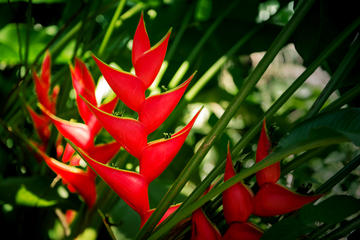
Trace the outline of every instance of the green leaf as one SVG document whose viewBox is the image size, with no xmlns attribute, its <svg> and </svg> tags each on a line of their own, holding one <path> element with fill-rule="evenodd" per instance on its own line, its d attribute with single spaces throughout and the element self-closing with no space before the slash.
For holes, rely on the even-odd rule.
<svg viewBox="0 0 360 240">
<path fill-rule="evenodd" d="M 290 146 L 298 145 L 302 143 L 308 142 L 315 139 L 325 139 L 332 136 L 344 137 L 351 141 L 358 146 L 360 145 L 360 108 L 348 108 L 336 112 L 323 114 L 315 118 L 307 120 L 294 129 L 289 135 L 281 139 L 279 143 L 279 148 L 286 148 Z"/>
<path fill-rule="evenodd" d="M 360 211 L 360 200 L 350 196 L 342 195 L 336 195 L 338 196 L 333 196 L 316 205 L 309 204 L 304 207 L 295 214 L 280 221 L 272 226 L 269 230 L 265 232 L 262 238 L 263 240 L 270 239 L 277 239 L 282 240 L 289 239 L 296 239 L 316 229 L 321 225 L 326 224 L 335 224 L 340 222 L 351 215 Z"/>
<path fill-rule="evenodd" d="M 0 184 L 0 201 L 24 206 L 33 207 L 51 207 L 56 205 L 63 201 L 57 193 L 55 189 L 50 188 L 50 183 L 49 179 L 42 177 L 16 177 L 3 180 Z"/>
</svg>

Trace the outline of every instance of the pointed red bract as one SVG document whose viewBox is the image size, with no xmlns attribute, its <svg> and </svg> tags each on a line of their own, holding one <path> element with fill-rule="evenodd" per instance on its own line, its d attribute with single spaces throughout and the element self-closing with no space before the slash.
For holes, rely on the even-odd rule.
<svg viewBox="0 0 360 240">
<path fill-rule="evenodd" d="M 41 76 L 41 81 L 46 87 L 48 89 L 50 88 L 50 84 L 51 68 L 51 56 L 49 51 L 47 50 L 45 54 L 45 56 L 42 63 Z"/>
<path fill-rule="evenodd" d="M 84 96 L 88 101 L 97 106 L 95 95 L 95 85 L 91 75 L 88 70 L 86 66 L 83 62 L 76 58 L 75 61 L 75 69 L 70 64 L 70 70 L 72 78 L 72 83 L 76 93 L 76 99 L 78 107 L 79 113 L 85 124 L 89 124 L 90 118 L 94 116 L 90 110 L 79 96 L 80 95 Z"/>
<path fill-rule="evenodd" d="M 125 72 L 115 69 L 108 65 L 104 63 L 93 55 L 93 58 L 98 66 L 105 79 L 121 101 L 122 101 L 131 109 L 135 111 L 139 111 L 145 99 L 145 91 L 146 89 L 142 81 L 137 77 Z"/>
<path fill-rule="evenodd" d="M 80 96 L 82 96 L 93 105 L 98 106 L 95 95 L 95 84 L 90 72 L 89 71 L 86 66 L 81 60 L 76 58 L 75 61 L 75 69 L 70 64 L 70 68 L 72 77 L 73 86 L 76 92 L 76 99 L 80 116 L 88 127 L 91 133 L 91 136 L 96 136 L 102 127 L 100 123 L 96 117 L 88 107 L 84 101 Z M 101 105 L 99 108 L 108 113 L 112 112 L 116 106 L 117 102 L 117 98 L 114 99 L 105 104 Z"/>
<path fill-rule="evenodd" d="M 119 143 L 114 141 L 114 142 L 109 143 L 105 144 L 100 144 L 96 145 L 89 150 L 88 153 L 89 156 L 97 161 L 105 164 L 109 162 L 118 152 L 121 146 Z"/>
<path fill-rule="evenodd" d="M 212 224 L 210 220 L 206 217 L 202 209 L 197 209 L 192 215 L 192 231 L 191 240 L 219 240 L 221 239 L 221 235 L 219 231 L 216 227 L 216 226 Z"/>
<path fill-rule="evenodd" d="M 262 231 L 250 223 L 239 223 L 235 222 L 237 223 L 232 223 L 228 229 L 227 230 L 222 239 L 223 240 L 259 240 L 261 237 L 263 233 Z"/>
<path fill-rule="evenodd" d="M 80 123 L 75 123 L 61 119 L 52 114 L 46 109 L 41 105 L 39 105 L 42 111 L 51 119 L 53 123 L 61 134 L 72 142 L 77 146 L 86 150 L 93 146 L 93 142 L 94 136 L 91 136 L 88 126 L 84 124 Z"/>
<path fill-rule="evenodd" d="M 143 14 L 142 13 L 133 39 L 132 54 L 132 62 L 134 67 L 136 62 L 146 51 L 148 51 L 151 47 L 150 43 L 143 18 Z"/>
<path fill-rule="evenodd" d="M 161 223 L 169 216 L 173 213 L 180 207 L 181 203 L 175 205 L 171 205 L 165 213 L 160 220 L 157 225 L 159 225 Z M 150 217 L 153 213 L 156 210 L 154 209 L 150 209 L 144 214 L 140 216 L 141 218 L 141 224 L 140 228 L 142 228 L 142 227 Z"/>
<path fill-rule="evenodd" d="M 285 214 L 299 209 L 305 205 L 318 199 L 322 196 L 320 195 L 311 196 L 301 195 L 296 193 L 289 190 L 284 187 L 277 184 L 269 183 L 264 183 L 260 188 L 254 198 L 254 214 L 260 216 L 273 216 Z"/>
<path fill-rule="evenodd" d="M 116 141 L 118 141 L 129 153 L 138 158 L 142 155 L 141 154 L 147 143 L 147 136 L 145 132 L 145 129 L 142 123 L 136 120 L 129 118 L 122 118 L 111 115 L 97 108 L 85 100 L 85 101 L 96 116 L 102 124 L 104 128 L 108 131 L 110 135 L 114 137 Z"/>
<path fill-rule="evenodd" d="M 70 161 L 71 158 L 75 152 L 75 151 L 71 146 L 70 144 L 66 144 L 64 152 L 63 151 L 62 161 L 65 163 L 69 161 Z"/>
<path fill-rule="evenodd" d="M 125 202 L 132 208 L 142 216 L 149 210 L 148 189 L 148 185 L 143 176 L 137 173 L 118 169 L 113 168 L 103 164 L 93 159 L 89 156 L 83 151 L 79 149 L 81 155 L 93 169 Z"/>
<path fill-rule="evenodd" d="M 237 183 L 223 192 L 223 206 L 224 216 L 228 224 L 235 222 L 244 222 L 248 219 L 251 214 L 253 210 L 253 197 L 251 191 L 242 183 Z M 224 181 L 226 181 L 235 175 L 235 169 L 234 171 L 229 148 L 228 150 L 227 159 L 224 177 Z"/>
<path fill-rule="evenodd" d="M 93 206 L 96 200 L 96 188 L 94 179 L 92 175 L 87 172 L 75 167 L 67 165 L 61 162 L 47 156 L 45 153 L 41 152 L 41 155 L 47 164 L 56 174 L 60 175 L 64 182 L 71 185 L 69 189 L 74 189 L 82 196 L 84 200 L 90 208 Z"/>
<path fill-rule="evenodd" d="M 56 98 L 59 91 L 59 87 L 55 87 L 53 90 L 51 99 L 49 96 L 50 87 L 51 65 L 51 59 L 49 51 L 47 51 L 44 58 L 42 65 L 42 69 L 40 77 L 39 77 L 34 69 L 32 72 L 33 77 L 35 84 L 35 89 L 39 102 L 47 108 L 50 112 L 55 113 L 56 105 Z"/>
<path fill-rule="evenodd" d="M 171 31 L 169 31 L 162 40 L 153 47 L 147 51 L 140 57 L 137 60 L 134 65 L 135 70 L 136 74 L 142 81 L 145 87 L 148 88 L 152 83 L 155 79 L 160 69 L 165 56 L 170 35 Z"/>
<path fill-rule="evenodd" d="M 26 107 L 29 112 L 33 122 L 34 126 L 35 129 L 42 142 L 45 144 L 48 142 L 50 135 L 50 130 L 49 125 L 50 121 L 49 120 L 46 116 L 37 114 L 29 105 L 26 105 Z"/>
<path fill-rule="evenodd" d="M 152 96 L 146 99 L 139 114 L 139 121 L 143 123 L 145 127 L 148 134 L 149 134 L 158 128 L 166 119 L 174 109 L 180 100 L 186 89 L 192 79 L 194 75 L 192 75 L 189 79 L 182 84 L 176 88 L 170 91 L 166 92 L 162 94 Z"/>
<path fill-rule="evenodd" d="M 276 183 L 280 177 L 281 172 L 280 167 L 280 162 L 271 165 L 257 172 L 256 175 L 257 182 L 259 186 L 263 185 L 265 183 Z M 266 123 L 264 119 L 263 124 L 263 125 L 259 139 L 256 154 L 256 162 L 258 162 L 264 159 L 270 152 L 271 147 L 271 143 L 267 134 L 266 127 Z"/>
<path fill-rule="evenodd" d="M 159 176 L 167 167 L 178 152 L 182 146 L 193 125 L 201 110 L 200 109 L 190 122 L 182 129 L 178 132 L 174 134 L 171 138 L 167 139 L 158 140 L 150 143 L 144 150 L 141 157 L 140 162 L 140 173 L 146 178 L 149 183 Z"/>
</svg>

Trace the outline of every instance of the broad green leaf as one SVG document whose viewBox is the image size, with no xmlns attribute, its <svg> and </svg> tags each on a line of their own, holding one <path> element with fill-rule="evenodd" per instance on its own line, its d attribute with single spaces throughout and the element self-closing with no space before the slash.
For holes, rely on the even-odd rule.
<svg viewBox="0 0 360 240">
<path fill-rule="evenodd" d="M 297 145 L 311 141 L 315 139 L 325 139 L 329 137 L 344 137 L 351 141 L 358 146 L 360 145 L 360 108 L 348 108 L 336 112 L 323 114 L 315 118 L 311 119 L 301 124 L 297 127 L 287 136 L 281 139 L 279 143 L 279 148 L 288 148 L 286 147 Z"/>
<path fill-rule="evenodd" d="M 309 204 L 304 207 L 295 214 L 280 221 L 273 225 L 269 230 L 265 232 L 262 238 L 263 240 L 272 239 L 286 240 L 295 239 L 308 233 L 316 229 L 323 224 L 335 224 L 360 211 L 360 200 L 350 196 L 342 195 L 336 195 L 338 196 L 333 196 L 316 205 Z"/>
</svg>

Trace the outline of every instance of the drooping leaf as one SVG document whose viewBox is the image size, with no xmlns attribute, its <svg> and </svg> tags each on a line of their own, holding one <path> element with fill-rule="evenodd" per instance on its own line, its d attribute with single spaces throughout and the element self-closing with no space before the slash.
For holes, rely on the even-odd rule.
<svg viewBox="0 0 360 240">
<path fill-rule="evenodd" d="M 350 196 L 342 195 L 335 195 L 323 201 L 316 205 L 310 204 L 299 210 L 296 214 L 286 218 L 273 225 L 269 230 L 265 232 L 262 239 L 267 240 L 274 239 L 285 240 L 296 239 L 299 237 L 311 232 L 319 227 L 319 224 L 335 224 L 340 222 L 350 216 L 359 212 L 360 210 L 360 200 Z"/>
<path fill-rule="evenodd" d="M 316 118 L 310 119 L 296 127 L 288 135 L 281 139 L 279 143 L 279 147 L 284 148 L 297 145 L 318 139 L 325 139 L 331 137 L 342 137 L 346 138 L 351 141 L 358 146 L 360 145 L 360 108 L 347 108 L 334 112 L 322 114 Z"/>
</svg>

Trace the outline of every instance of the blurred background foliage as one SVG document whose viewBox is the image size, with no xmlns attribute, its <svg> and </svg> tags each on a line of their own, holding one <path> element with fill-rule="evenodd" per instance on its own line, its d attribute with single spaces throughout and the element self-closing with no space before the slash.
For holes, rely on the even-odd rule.
<svg viewBox="0 0 360 240">
<path fill-rule="evenodd" d="M 60 182 L 53 182 L 55 175 L 42 163 L 38 163 L 33 154 L 13 130 L 17 130 L 30 139 L 37 139 L 30 117 L 24 106 L 27 102 L 38 111 L 31 73 L 32 69 L 39 70 L 46 49 L 50 50 L 52 57 L 52 85 L 59 84 L 61 89 L 57 105 L 57 115 L 65 119 L 80 121 L 76 106 L 68 64 L 76 57 L 85 61 L 98 84 L 97 94 L 101 95 L 103 80 L 91 57 L 92 53 L 126 71 L 131 71 L 131 53 L 132 37 L 142 11 L 152 46 L 172 27 L 172 32 L 166 58 L 167 68 L 157 86 L 150 87 L 149 95 L 172 88 L 171 80 L 183 62 L 188 60 L 189 68 L 182 81 L 196 70 L 197 74 L 186 92 L 196 88 L 196 83 L 222 56 L 226 58 L 219 68 L 208 77 L 205 85 L 192 95 L 187 95 L 165 123 L 149 139 L 156 139 L 175 131 L 186 123 L 201 105 L 204 109 L 181 150 L 166 171 L 152 183 L 149 190 L 151 207 L 155 207 L 227 107 L 244 83 L 247 75 L 258 63 L 277 35 L 293 14 L 299 1 L 275 0 L 244 0 L 240 1 L 200 0 L 152 0 L 146 1 L 126 0 L 121 16 L 115 22 L 113 31 L 104 48 L 99 49 L 119 2 L 111 0 L 93 1 L 40 0 L 20 1 L 0 0 L 0 98 L 1 103 L 0 188 L 0 230 L 11 233 L 12 239 L 23 239 L 29 236 L 39 239 L 63 239 L 65 232 L 59 216 L 67 209 L 80 209 L 84 207 L 78 196 L 69 192 Z M 221 138 L 216 142 L 191 178 L 176 201 L 181 202 L 225 156 L 228 142 L 233 147 L 250 128 L 257 124 L 261 116 L 271 105 L 342 30 L 359 16 L 354 1 L 339 2 L 322 0 L 316 2 L 294 33 L 232 119 Z M 358 149 L 352 142 L 321 148 L 309 153 L 288 156 L 282 163 L 286 168 L 280 182 L 301 192 L 319 187 L 359 153 Z M 274 116 L 267 120 L 270 136 L 275 146 L 282 137 L 304 119 L 310 108 L 341 62 L 354 39 L 354 35 L 346 40 L 309 78 Z M 107 194 L 100 208 L 118 239 L 132 239 L 137 233 L 140 220 L 130 208 L 98 179 L 98 183 Z M 359 88 L 359 60 L 357 52 L 348 69 L 325 105 L 335 101 L 350 90 Z M 333 188 L 330 195 L 343 194 L 360 199 L 360 168 L 356 168 Z M 111 239 L 99 216 L 93 217 L 82 239 Z M 244 167 L 253 166 L 257 141 L 255 137 L 235 159 Z M 120 151 L 111 164 L 115 166 L 131 170 L 138 170 L 138 162 L 124 151 Z M 122 115 L 134 117 L 124 104 L 119 104 L 115 112 Z M 224 231 L 224 223 L 218 215 L 209 213 L 210 218 Z M 359 107 L 359 94 L 355 94 L 346 104 L 352 107 Z M 299 157 L 305 158 L 304 163 L 298 166 L 289 167 L 288 163 Z M 103 130 L 95 141 L 105 142 L 112 138 Z M 279 219 L 271 218 L 259 225 L 265 230 Z M 239 41 L 249 35 L 248 39 L 235 50 L 231 50 Z M 208 33 L 208 38 L 197 51 L 196 47 Z M 248 178 L 247 182 L 254 188 L 255 178 Z M 336 199 L 335 204 L 343 204 L 346 199 Z M 337 221 L 328 231 L 339 226 Z M 48 153 L 54 155 L 54 149 L 48 149 Z M 354 207 L 352 214 L 360 211 Z"/>
</svg>

